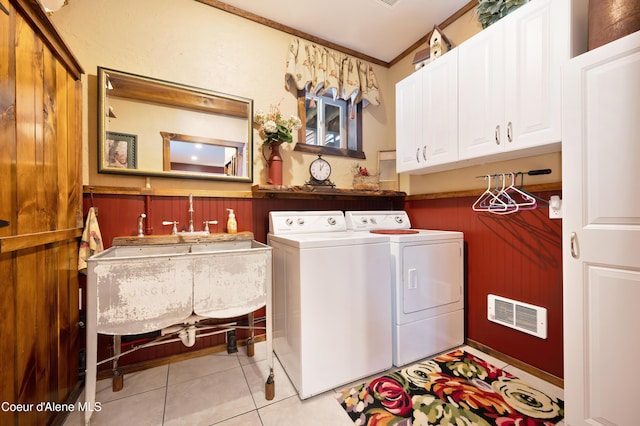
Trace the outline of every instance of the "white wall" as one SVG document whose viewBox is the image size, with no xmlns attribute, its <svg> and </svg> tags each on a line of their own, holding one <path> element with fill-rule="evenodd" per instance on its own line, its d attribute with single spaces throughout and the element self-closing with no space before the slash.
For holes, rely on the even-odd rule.
<svg viewBox="0 0 640 426">
<path fill-rule="evenodd" d="M 288 46 L 292 36 L 192 0 L 71 0 L 68 5 L 53 15 L 52 20 L 84 68 L 84 87 L 83 184 L 140 187 L 146 185 L 143 177 L 116 176 L 97 173 L 96 76 L 98 66 L 110 68 L 254 99 L 254 110 L 268 110 L 270 104 L 279 103 L 284 114 L 297 113 L 295 94 L 284 89 L 285 60 Z M 474 176 L 497 172 L 552 168 L 553 175 L 539 176 L 529 184 L 561 181 L 561 157 L 558 153 L 498 164 L 491 164 L 420 176 L 402 175 L 400 189 L 412 194 L 445 192 L 484 187 L 484 181 Z M 377 150 L 395 149 L 395 83 L 413 72 L 412 53 L 389 68 L 373 65 L 380 85 L 382 105 L 365 107 L 363 118 L 363 142 L 367 160 L 358 162 L 371 170 L 377 170 Z M 294 151 L 291 145 L 284 148 L 284 185 L 302 185 L 308 178 L 308 165 L 315 156 Z M 252 185 L 193 180 L 152 178 L 152 187 L 163 187 L 217 190 L 248 191 Z M 455 46 L 481 30 L 472 10 L 442 30 Z M 338 157 L 327 157 L 333 167 L 332 179 L 339 187 L 348 188 L 352 185 L 350 169 L 356 160 Z M 264 184 L 268 178 L 259 136 L 254 131 L 254 184 Z"/>
<path fill-rule="evenodd" d="M 284 84 L 285 58 L 292 36 L 192 0 L 71 0 L 68 5 L 53 15 L 52 20 L 85 70 L 84 82 L 83 185 L 144 187 L 146 178 L 100 174 L 96 173 L 97 121 L 96 108 L 97 102 L 96 73 L 100 66 L 254 99 L 254 110 L 268 110 L 270 104 L 280 103 L 284 115 L 298 113 L 295 93 L 287 91 Z M 366 160 L 358 162 L 374 171 L 377 167 L 377 150 L 394 149 L 395 137 L 390 124 L 394 122 L 393 83 L 389 79 L 389 69 L 373 65 L 381 87 L 382 105 L 365 107 L 363 118 L 363 135 Z M 284 148 L 284 185 L 301 185 L 309 178 L 308 165 L 316 156 L 293 151 L 291 145 Z M 250 190 L 250 184 L 176 179 L 152 178 L 152 187 L 162 187 L 235 191 Z M 351 187 L 350 168 L 357 160 L 327 156 L 333 167 L 332 180 L 340 187 Z M 254 132 L 254 184 L 264 184 L 268 178 L 259 136 Z"/>
</svg>

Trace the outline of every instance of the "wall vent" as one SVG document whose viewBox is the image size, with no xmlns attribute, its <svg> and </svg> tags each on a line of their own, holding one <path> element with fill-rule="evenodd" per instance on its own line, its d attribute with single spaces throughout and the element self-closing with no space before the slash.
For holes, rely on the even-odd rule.
<svg viewBox="0 0 640 426">
<path fill-rule="evenodd" d="M 490 321 L 530 334 L 543 339 L 547 339 L 547 312 L 546 308 L 528 304 L 498 296 L 490 294 L 488 296 L 488 307 L 487 316 Z"/>
</svg>

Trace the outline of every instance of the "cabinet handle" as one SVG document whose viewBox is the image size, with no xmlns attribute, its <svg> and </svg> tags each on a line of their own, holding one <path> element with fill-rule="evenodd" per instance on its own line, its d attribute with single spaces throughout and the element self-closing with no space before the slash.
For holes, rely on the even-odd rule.
<svg viewBox="0 0 640 426">
<path fill-rule="evenodd" d="M 579 248 L 577 234 L 574 232 L 571 233 L 570 241 L 570 245 L 571 255 L 574 259 L 578 259 L 579 257 Z"/>
<path fill-rule="evenodd" d="M 497 145 L 500 145 L 500 125 L 497 125 L 495 129 L 495 141 Z"/>
<path fill-rule="evenodd" d="M 419 155 L 420 150 L 419 146 L 416 150 L 416 160 L 419 164 L 420 160 Z"/>
<path fill-rule="evenodd" d="M 425 144 L 423 147 L 423 153 L 422 155 L 425 162 L 427 160 L 426 151 L 427 147 Z"/>
<path fill-rule="evenodd" d="M 507 138 L 509 143 L 511 143 L 513 140 L 513 134 L 512 123 L 513 122 L 509 121 L 507 127 Z"/>
</svg>

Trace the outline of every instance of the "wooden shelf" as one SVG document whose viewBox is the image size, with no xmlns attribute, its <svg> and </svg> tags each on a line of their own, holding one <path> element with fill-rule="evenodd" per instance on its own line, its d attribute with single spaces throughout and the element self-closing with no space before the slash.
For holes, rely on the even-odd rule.
<svg viewBox="0 0 640 426">
<path fill-rule="evenodd" d="M 285 186 L 263 185 L 254 185 L 252 189 L 253 198 L 284 198 L 305 199 L 309 198 L 348 199 L 367 197 L 398 197 L 402 198 L 406 196 L 406 193 L 392 190 L 379 190 L 375 191 L 326 187 L 315 187 L 307 185 L 301 186 Z"/>
<path fill-rule="evenodd" d="M 254 236 L 252 232 L 245 231 L 234 234 L 222 233 L 213 233 L 205 235 L 201 234 L 196 234 L 180 233 L 176 235 L 149 235 L 141 237 L 133 236 L 114 237 L 112 246 L 137 246 L 156 245 L 177 244 L 192 243 L 190 244 L 235 241 L 242 241 L 253 240 Z"/>
<path fill-rule="evenodd" d="M 191 193 L 195 196 L 201 197 L 224 198 L 251 198 L 253 194 L 249 191 L 196 190 L 188 189 L 164 188 L 126 187 L 84 185 L 82 191 L 86 194 L 129 195 L 141 195 L 161 197 L 164 196 L 172 197 L 181 196 L 186 196 Z"/>
<path fill-rule="evenodd" d="M 448 192 L 408 195 L 403 191 L 385 190 L 371 191 L 340 188 L 328 188 L 314 187 L 305 185 L 301 186 L 254 185 L 251 192 L 239 191 L 220 191 L 169 189 L 130 188 L 118 187 L 94 186 L 88 185 L 83 187 L 83 193 L 122 195 L 182 196 L 186 196 L 191 191 L 194 196 L 228 198 L 247 198 L 260 199 L 269 198 L 292 199 L 357 199 L 365 197 L 380 197 L 403 198 L 408 201 L 430 199 L 453 198 L 476 196 L 480 195 L 485 189 L 478 189 Z M 527 185 L 521 189 L 531 192 L 557 191 L 562 189 L 562 182 L 533 185 Z"/>
</svg>

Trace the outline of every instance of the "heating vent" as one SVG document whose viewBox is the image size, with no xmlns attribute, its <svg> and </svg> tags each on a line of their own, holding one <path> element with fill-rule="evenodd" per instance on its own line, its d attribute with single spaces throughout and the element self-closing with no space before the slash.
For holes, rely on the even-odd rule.
<svg viewBox="0 0 640 426">
<path fill-rule="evenodd" d="M 487 314 L 490 321 L 510 327 L 543 339 L 547 339 L 547 312 L 546 308 L 536 306 L 513 300 L 490 294 L 488 297 L 488 310 Z"/>
<path fill-rule="evenodd" d="M 388 6 L 393 6 L 400 0 L 377 0 L 378 2 Z"/>
</svg>

